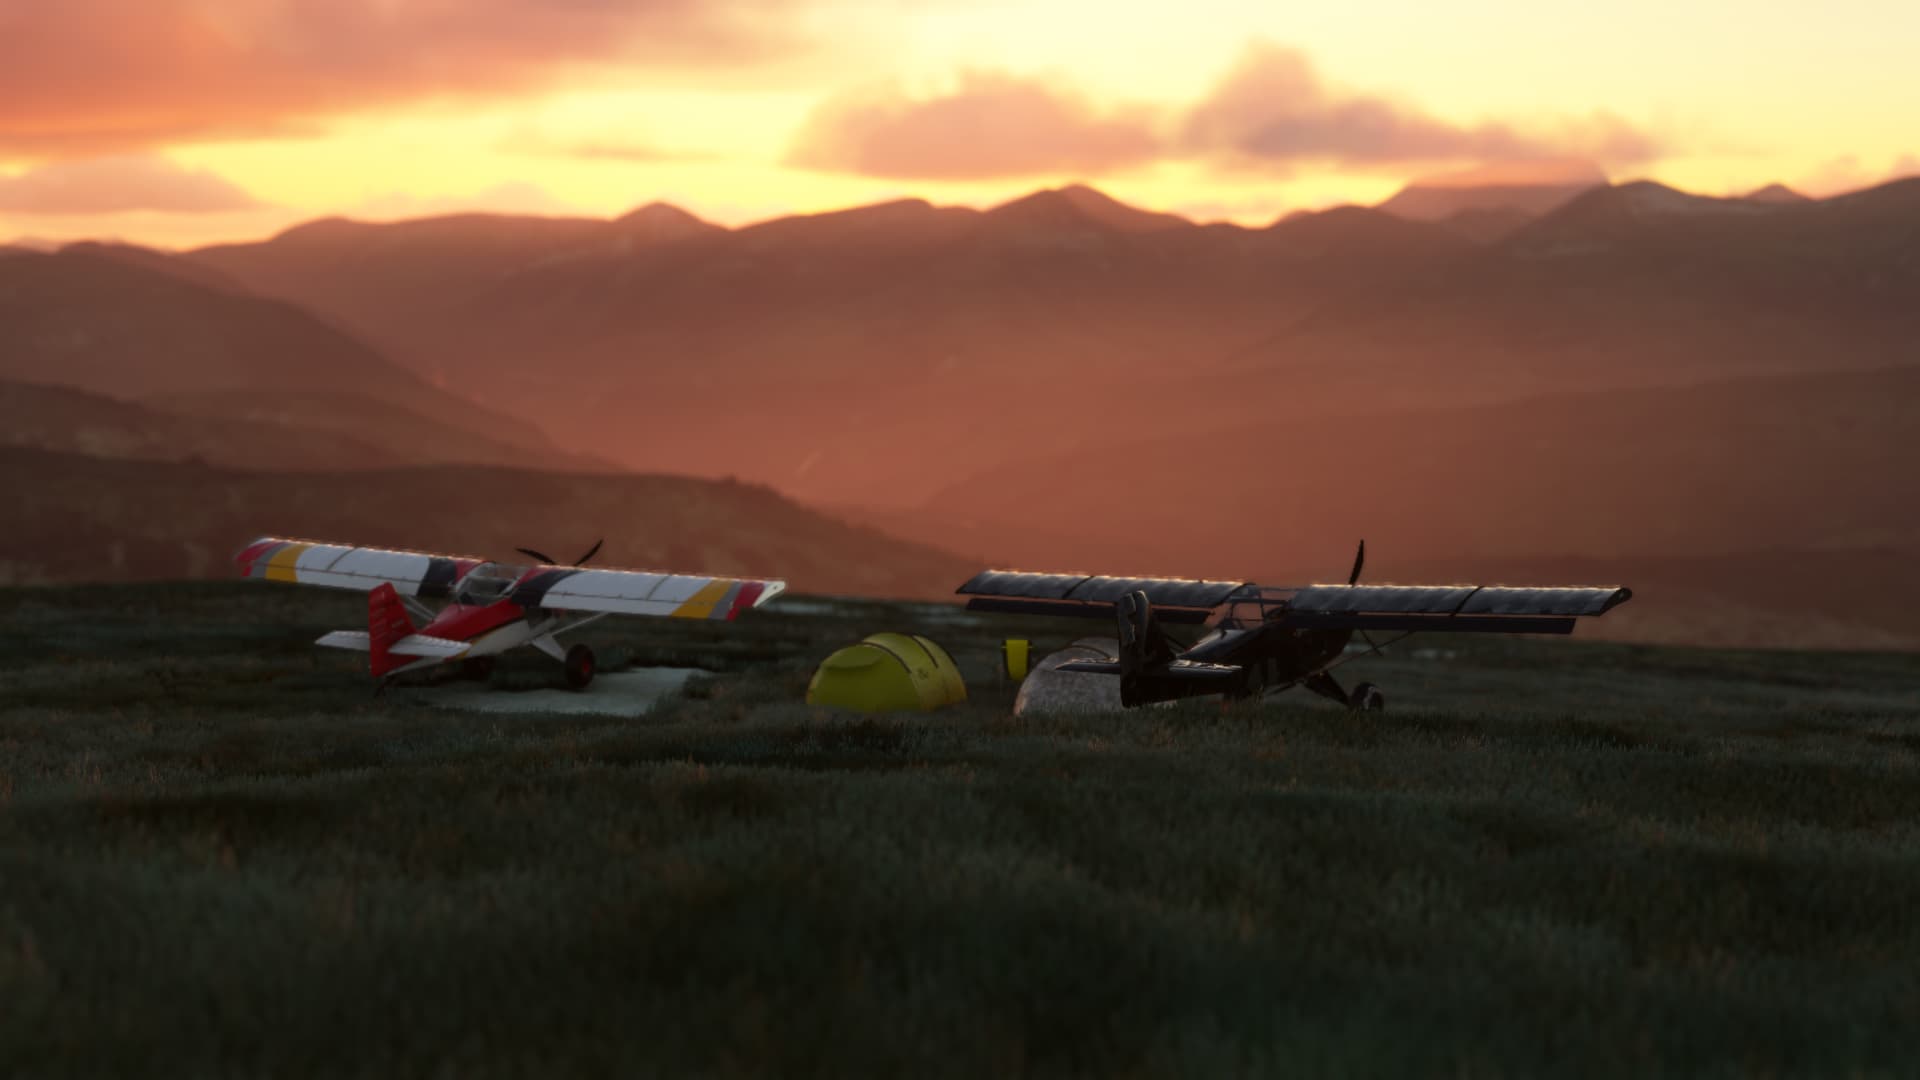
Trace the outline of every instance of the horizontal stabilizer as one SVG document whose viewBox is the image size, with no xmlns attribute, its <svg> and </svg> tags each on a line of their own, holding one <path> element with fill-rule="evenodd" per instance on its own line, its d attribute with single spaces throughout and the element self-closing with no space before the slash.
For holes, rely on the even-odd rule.
<svg viewBox="0 0 1920 1080">
<path fill-rule="evenodd" d="M 404 656 L 450 658 L 463 654 L 469 647 L 467 643 L 415 633 L 401 638 L 389 646 L 388 652 Z M 371 640 L 367 631 L 342 631 L 329 632 L 316 640 L 315 645 L 368 652 Z"/>
</svg>

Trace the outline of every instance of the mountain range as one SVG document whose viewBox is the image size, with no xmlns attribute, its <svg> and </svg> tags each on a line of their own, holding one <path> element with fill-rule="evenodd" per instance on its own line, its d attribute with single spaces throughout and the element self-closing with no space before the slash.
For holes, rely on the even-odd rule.
<svg viewBox="0 0 1920 1080">
<path fill-rule="evenodd" d="M 761 487 L 667 476 L 570 474 L 474 465 L 415 466 L 367 472 L 282 473 L 175 462 L 118 460 L 0 447 L 0 479 L 18 512 L 0 534 L 0 585 L 232 576 L 232 555 L 253 536 L 273 534 L 422 549 L 519 562 L 518 545 L 583 551 L 595 538 L 606 538 L 602 564 L 738 575 L 782 576 L 799 592 L 915 598 L 943 595 L 979 568 L 962 559 L 825 517 Z"/>
<path fill-rule="evenodd" d="M 754 479 L 816 503 L 915 506 L 926 483 L 1126 436 L 1125 426 L 1198 431 L 1253 422 L 1281 407 L 1356 414 L 1578 390 L 1677 385 L 1757 374 L 1872 368 L 1913 362 L 1920 321 L 1911 239 L 1920 224 L 1920 180 L 1836 199 L 1801 203 L 1698 197 L 1648 182 L 1590 188 L 1494 242 L 1475 242 L 1442 225 L 1355 206 L 1290 217 L 1264 229 L 1198 224 L 1128 208 L 1082 186 L 1037 193 L 984 212 L 904 201 L 723 231 L 657 206 L 635 216 L 671 226 L 635 231 L 633 218 L 604 222 L 468 216 L 382 226 L 322 221 L 262 243 L 192 251 L 182 259 L 334 318 L 411 370 L 463 386 L 491 408 L 513 408 L 587 452 L 634 467 Z"/>
<path fill-rule="evenodd" d="M 258 242 L 169 254 L 109 244 L 0 256 L 0 380 L 65 386 L 0 391 L 15 416 L 86 416 L 88 438 L 20 423 L 11 443 L 46 450 L 284 470 L 484 461 L 571 472 L 617 468 L 763 485 L 817 509 L 979 561 L 1157 573 L 1324 577 L 1358 535 L 1421 574 L 1499 574 L 1498 567 L 1638 568 L 1660 580 L 1703 568 L 1686 611 L 1641 602 L 1647 632 L 1775 643 L 1798 612 L 1822 618 L 1821 643 L 1920 641 L 1920 615 L 1859 624 L 1838 603 L 1865 587 L 1768 597 L 1759 567 L 1829 567 L 1837 577 L 1920 550 L 1911 469 L 1920 404 L 1920 179 L 1816 201 L 1778 187 L 1722 199 L 1572 172 L 1535 184 L 1417 183 L 1381 205 L 1294 214 L 1263 228 L 1193 222 L 1128 206 L 1084 185 L 1037 192 L 984 211 L 905 200 L 726 229 L 660 203 L 612 220 L 465 215 L 381 224 L 324 219 Z"/>
<path fill-rule="evenodd" d="M 117 447 L 116 454 L 176 458 L 200 455 L 235 464 L 269 461 L 293 467 L 326 468 L 450 461 L 524 464 L 554 468 L 610 468 L 606 463 L 560 450 L 537 425 L 446 391 L 395 364 L 326 319 L 285 301 L 262 297 L 193 262 L 138 248 L 86 244 L 49 254 L 21 252 L 0 258 L 0 405 L 10 416 L 7 442 L 44 448 Z"/>
</svg>

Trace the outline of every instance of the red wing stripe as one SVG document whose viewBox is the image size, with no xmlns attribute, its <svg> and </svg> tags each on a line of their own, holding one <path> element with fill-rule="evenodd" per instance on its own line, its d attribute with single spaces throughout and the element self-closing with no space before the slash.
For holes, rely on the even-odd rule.
<svg viewBox="0 0 1920 1080">
<path fill-rule="evenodd" d="M 740 583 L 727 610 L 725 617 L 729 621 L 733 619 L 742 611 L 752 607 L 764 590 L 764 583 L 759 581 L 747 581 Z"/>
</svg>

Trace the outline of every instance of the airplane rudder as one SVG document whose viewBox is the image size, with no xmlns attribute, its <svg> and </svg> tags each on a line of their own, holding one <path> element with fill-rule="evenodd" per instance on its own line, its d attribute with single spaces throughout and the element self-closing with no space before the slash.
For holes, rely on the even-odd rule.
<svg viewBox="0 0 1920 1080">
<path fill-rule="evenodd" d="M 394 586 L 390 582 L 381 584 L 369 592 L 368 605 L 368 623 L 370 664 L 373 676 L 377 678 L 408 661 L 392 656 L 390 646 L 416 631 L 412 621 Z"/>
</svg>

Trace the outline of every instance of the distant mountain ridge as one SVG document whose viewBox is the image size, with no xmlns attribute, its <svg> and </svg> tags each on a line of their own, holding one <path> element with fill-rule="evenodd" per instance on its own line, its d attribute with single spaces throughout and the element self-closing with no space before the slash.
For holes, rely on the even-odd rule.
<svg viewBox="0 0 1920 1080">
<path fill-rule="evenodd" d="M 1286 407 L 1339 412 L 1823 369 L 1839 354 L 1851 368 L 1912 362 L 1920 315 L 1898 292 L 1915 274 L 1898 241 L 1920 218 L 1895 185 L 1839 199 L 1800 203 L 1707 198 L 1638 182 L 1590 187 L 1541 215 L 1487 205 L 1426 222 L 1358 206 L 1292 215 L 1266 228 L 1209 225 L 1134 209 L 1082 185 L 1043 191 L 982 211 L 904 200 L 721 230 L 655 205 L 641 216 L 674 224 L 641 240 L 620 238 L 618 222 L 462 216 L 384 225 L 304 226 L 263 244 L 221 246 L 185 256 L 248 286 L 325 312 L 419 373 L 455 382 L 602 455 L 638 467 L 753 478 L 819 504 L 908 505 L 924 483 L 1107 439 L 1115 424 L 1207 429 Z M 983 416 L 1000 437 L 981 440 Z"/>
<path fill-rule="evenodd" d="M 1586 192 L 1609 185 L 1608 176 L 1594 164 L 1582 160 L 1497 165 L 1413 180 L 1376 209 L 1405 219 L 1439 224 L 1479 244 L 1499 241 L 1523 225 L 1557 209 Z"/>
<path fill-rule="evenodd" d="M 113 460 L 0 447 L 0 483 L 9 494 L 10 526 L 0 532 L 0 585 L 231 577 L 233 553 L 251 538 L 265 534 L 306 536 L 367 545 L 405 547 L 517 561 L 516 545 L 562 546 L 571 551 L 603 536 L 605 565 L 684 571 L 785 577 L 796 592 L 934 599 L 978 568 L 966 560 L 824 517 L 760 487 L 679 477 L 638 475 L 598 476 L 479 466 L 444 466 L 291 474 L 165 462 Z M 486 512 L 446 513 L 449 507 L 483 506 Z"/>
<path fill-rule="evenodd" d="M 1293 214 L 1265 228 L 1196 223 L 1132 208 L 1078 184 L 976 211 L 908 199 L 726 230 L 658 203 L 612 221 L 461 215 L 388 224 L 315 221 L 268 241 L 173 256 L 112 246 L 0 258 L 0 378 L 62 382 L 121 400 L 65 403 L 84 428 L 22 425 L 45 448 L 168 458 L 166 426 L 188 416 L 232 437 L 200 456 L 283 478 L 299 464 L 243 462 L 248 431 L 298 431 L 274 452 L 325 443 L 408 459 L 461 456 L 569 471 L 594 465 L 555 449 L 539 429 L 631 468 L 761 484 L 929 543 L 1011 558 L 1176 573 L 1259 572 L 1361 536 L 1445 568 L 1487 558 L 1599 560 L 1673 569 L 1679 560 L 1789 551 L 1837 567 L 1853 552 L 1915 551 L 1920 353 L 1920 179 L 1821 200 L 1698 196 L 1646 181 L 1591 186 L 1542 213 L 1496 200 L 1423 221 L 1364 206 Z M 567 480 L 568 497 L 607 515 L 591 481 Z M 1724 592 L 1708 598 L 1727 619 L 1755 608 Z M 393 489 L 428 506 L 438 497 L 421 478 Z M 1762 589 L 1725 572 L 1721 586 Z"/>
<path fill-rule="evenodd" d="M 367 451 L 388 448 L 388 463 L 415 460 L 521 461 L 558 467 L 591 467 L 588 459 L 561 453 L 535 426 L 489 411 L 437 388 L 314 315 L 283 300 L 255 295 L 209 268 L 157 252 L 121 246 L 77 245 L 53 254 L 30 253 L 0 261 L 0 380 L 67 387 L 131 403 L 163 396 L 185 403 L 201 395 L 224 394 L 306 401 L 306 434 L 292 437 L 312 451 L 330 443 L 311 434 L 361 427 L 360 436 L 335 443 L 353 462 Z M 383 411 L 392 427 L 384 432 L 364 425 L 363 419 Z M 153 417 L 136 421 L 124 408 L 119 417 L 147 430 L 159 430 Z M 266 460 L 286 460 L 270 447 L 256 447 Z M 326 395 L 333 413 L 311 405 Z M 241 438 L 234 428 L 220 446 Z M 97 419 L 106 414 L 98 407 L 85 407 Z M 257 442 L 263 433 L 257 429 L 245 439 Z"/>
</svg>

